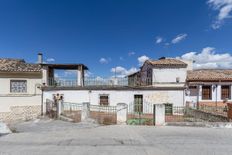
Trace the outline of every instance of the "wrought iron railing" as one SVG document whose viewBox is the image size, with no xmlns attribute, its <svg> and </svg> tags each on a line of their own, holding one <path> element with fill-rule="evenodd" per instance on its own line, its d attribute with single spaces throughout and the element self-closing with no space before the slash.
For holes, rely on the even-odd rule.
<svg viewBox="0 0 232 155">
<path fill-rule="evenodd" d="M 85 77 L 83 81 L 83 87 L 84 86 L 106 86 L 110 87 L 125 86 L 147 86 L 152 85 L 152 79 L 148 78 L 139 80 L 131 79 L 133 78 L 123 77 L 112 77 L 108 78 L 94 77 Z M 78 83 L 77 79 L 70 78 L 64 77 L 65 78 L 60 77 L 58 78 L 49 78 L 48 80 L 48 84 L 49 86 L 62 87 L 74 87 L 81 86 L 82 84 Z"/>
</svg>

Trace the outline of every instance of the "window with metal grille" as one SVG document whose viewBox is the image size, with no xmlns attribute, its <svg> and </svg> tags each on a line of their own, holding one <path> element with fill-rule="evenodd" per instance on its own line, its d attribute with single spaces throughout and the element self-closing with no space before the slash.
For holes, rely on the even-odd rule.
<svg viewBox="0 0 232 155">
<path fill-rule="evenodd" d="M 202 86 L 202 100 L 211 100 L 212 98 L 212 90 L 211 86 Z"/>
<path fill-rule="evenodd" d="M 108 106 L 109 104 L 109 96 L 107 95 L 100 95 L 100 105 L 104 106 Z"/>
<path fill-rule="evenodd" d="M 143 111 L 143 95 L 134 95 L 134 112 L 142 113 Z"/>
<path fill-rule="evenodd" d="M 165 105 L 165 115 L 172 115 L 173 113 L 173 104 L 167 103 Z"/>
<path fill-rule="evenodd" d="M 221 87 L 221 99 L 224 99 L 222 100 L 226 99 L 230 99 L 231 97 L 230 93 L 231 95 L 231 90 L 229 85 L 224 85 L 222 86 Z"/>
<path fill-rule="evenodd" d="M 10 92 L 13 93 L 26 93 L 27 91 L 27 81 L 25 80 L 11 80 L 10 83 Z"/>
</svg>

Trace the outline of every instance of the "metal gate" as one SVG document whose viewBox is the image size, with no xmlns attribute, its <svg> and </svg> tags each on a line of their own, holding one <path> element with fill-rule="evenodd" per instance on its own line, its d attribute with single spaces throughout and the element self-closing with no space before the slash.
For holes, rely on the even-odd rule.
<svg viewBox="0 0 232 155">
<path fill-rule="evenodd" d="M 90 105 L 90 118 L 94 119 L 100 124 L 109 125 L 118 123 L 117 122 L 117 107 L 115 106 L 110 106 L 94 105 Z"/>
<path fill-rule="evenodd" d="M 140 103 L 139 104 L 134 102 L 128 105 L 128 109 L 127 122 L 128 125 L 154 125 L 154 104 L 146 102 Z"/>
<path fill-rule="evenodd" d="M 51 118 L 57 118 L 57 105 L 54 101 L 47 99 L 46 102 L 46 115 Z"/>
<path fill-rule="evenodd" d="M 62 110 L 61 109 L 62 113 L 60 114 L 66 117 L 70 118 L 74 121 L 72 122 L 81 122 L 81 116 L 82 108 L 83 104 L 81 103 L 75 103 L 67 102 L 63 102 L 61 106 Z"/>
</svg>

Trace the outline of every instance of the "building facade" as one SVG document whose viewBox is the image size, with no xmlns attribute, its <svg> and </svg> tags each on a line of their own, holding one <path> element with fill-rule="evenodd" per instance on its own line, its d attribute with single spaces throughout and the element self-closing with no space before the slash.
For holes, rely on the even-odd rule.
<svg viewBox="0 0 232 155">
<path fill-rule="evenodd" d="M 10 121 L 17 120 L 27 120 L 36 118 L 41 115 L 42 90 L 41 92 L 42 77 L 41 66 L 37 64 L 31 64 L 27 63 L 23 60 L 19 59 L 0 59 L 0 120 Z"/>
<path fill-rule="evenodd" d="M 210 69 L 206 69 L 202 70 L 197 70 L 189 71 L 187 77 L 186 84 L 188 88 L 186 92 L 186 102 L 192 103 L 193 104 L 197 106 L 205 105 L 212 106 L 225 106 L 227 101 L 228 102 L 232 102 L 231 98 L 232 92 L 231 93 L 232 83 L 232 70 L 218 70 L 214 69 L 208 70 Z"/>
</svg>

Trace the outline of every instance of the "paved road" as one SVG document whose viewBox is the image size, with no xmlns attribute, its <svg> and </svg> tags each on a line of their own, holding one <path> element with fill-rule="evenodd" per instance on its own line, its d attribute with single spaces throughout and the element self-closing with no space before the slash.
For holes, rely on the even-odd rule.
<svg viewBox="0 0 232 155">
<path fill-rule="evenodd" d="M 16 133 L 0 137 L 0 155 L 15 154 L 26 154 L 30 155 L 37 154 L 44 154 L 48 155 L 52 154 L 56 154 L 95 155 L 197 155 L 214 155 L 232 154 L 232 129 L 201 128 L 193 127 L 156 127 L 116 125 L 114 126 L 99 126 L 95 124 L 87 123 L 76 124 L 59 121 L 45 120 L 33 122 L 28 122 L 15 125 L 19 133 Z"/>
</svg>

